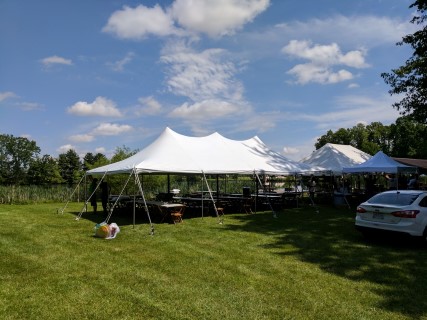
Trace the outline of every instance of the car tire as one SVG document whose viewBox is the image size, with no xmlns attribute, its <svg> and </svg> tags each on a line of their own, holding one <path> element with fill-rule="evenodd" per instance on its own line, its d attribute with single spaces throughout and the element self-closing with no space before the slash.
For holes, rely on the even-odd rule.
<svg viewBox="0 0 427 320">
<path fill-rule="evenodd" d="M 365 240 L 371 240 L 373 238 L 374 232 L 368 228 L 356 226 L 356 230 L 362 235 Z"/>
<path fill-rule="evenodd" d="M 427 248 L 427 226 L 424 231 L 422 237 L 421 235 L 421 240 L 422 244 L 424 244 Z"/>
</svg>

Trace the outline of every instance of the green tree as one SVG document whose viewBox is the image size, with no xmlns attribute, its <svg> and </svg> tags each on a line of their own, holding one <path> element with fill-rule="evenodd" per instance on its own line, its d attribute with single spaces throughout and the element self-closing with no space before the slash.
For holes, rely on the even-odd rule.
<svg viewBox="0 0 427 320">
<path fill-rule="evenodd" d="M 368 133 L 364 124 L 359 123 L 359 124 L 348 130 L 351 139 L 349 144 L 358 149 L 363 150 L 361 149 L 367 146 L 367 141 Z"/>
<path fill-rule="evenodd" d="M 92 152 L 87 152 L 83 159 L 83 170 L 86 171 L 91 169 L 92 167 L 93 169 L 93 165 L 95 162 L 95 157 Z"/>
<path fill-rule="evenodd" d="M 327 133 L 319 138 L 318 139 L 315 145 L 316 149 L 320 148 L 324 145 L 328 143 L 339 144 L 350 144 L 352 140 L 352 137 L 350 132 L 349 129 L 340 128 L 335 132 L 331 131 L 333 130 L 328 130 Z"/>
<path fill-rule="evenodd" d="M 367 140 L 365 150 L 371 150 L 366 152 L 370 154 L 374 154 L 381 150 L 386 154 L 390 154 L 392 145 L 390 134 L 390 126 L 385 126 L 380 122 L 374 122 L 366 126 L 367 134 Z"/>
<path fill-rule="evenodd" d="M 328 130 L 326 134 L 320 137 L 315 145 L 316 149 L 318 149 L 327 143 L 349 144 L 369 154 L 373 155 L 381 150 L 388 155 L 396 157 L 415 158 L 427 158 L 427 144 L 424 142 L 427 135 L 427 125 L 415 121 L 410 117 L 399 117 L 395 123 L 389 126 L 385 126 L 379 122 L 374 122 L 368 125 L 359 124 L 349 129 L 340 129 L 335 132 Z"/>
<path fill-rule="evenodd" d="M 27 174 L 28 169 L 31 163 L 36 157 L 40 153 L 40 149 L 35 142 L 23 137 L 15 137 L 12 135 L 6 135 L 2 134 L 0 137 L 0 183 L 5 184 L 21 184 L 26 182 Z"/>
<path fill-rule="evenodd" d="M 135 150 L 133 151 L 129 148 L 125 146 L 121 146 L 123 147 L 117 147 L 114 154 L 111 159 L 111 163 L 114 163 L 125 159 L 130 157 L 138 152 L 138 150 Z"/>
<path fill-rule="evenodd" d="M 84 156 L 83 161 L 83 170 L 85 171 L 105 165 L 110 163 L 109 162 L 109 161 L 105 155 L 101 153 L 97 153 L 95 156 L 94 154 L 89 152 Z"/>
<path fill-rule="evenodd" d="M 101 153 L 97 153 L 94 158 L 93 168 L 99 167 L 102 166 L 109 164 L 110 162 L 105 155 Z"/>
<path fill-rule="evenodd" d="M 83 173 L 81 170 L 82 166 L 78 154 L 72 148 L 65 153 L 59 155 L 58 160 L 59 171 L 61 176 L 67 184 L 71 186 L 79 181 Z"/>
<path fill-rule="evenodd" d="M 64 182 L 60 174 L 58 165 L 57 160 L 49 155 L 45 155 L 41 158 L 36 158 L 31 164 L 28 171 L 28 181 L 30 184 L 41 185 L 56 184 Z"/>
<path fill-rule="evenodd" d="M 427 146 L 424 138 L 427 136 L 427 125 L 419 123 L 413 120 L 409 117 L 401 117 L 396 120 L 395 124 L 390 125 L 390 135 L 393 146 L 389 155 L 396 157 L 411 158 L 427 158 Z"/>
<path fill-rule="evenodd" d="M 413 50 L 413 55 L 408 59 L 404 65 L 396 69 L 392 69 L 391 73 L 382 73 L 381 75 L 386 83 L 391 86 L 390 95 L 397 95 L 403 94 L 404 98 L 400 101 L 392 105 L 403 115 L 407 115 L 421 123 L 427 123 L 427 30 L 427 26 L 425 23 L 427 19 L 427 1 L 423 0 L 416 0 L 409 8 L 416 8 L 417 14 L 412 18 L 411 23 L 420 25 L 422 28 L 414 33 L 404 36 L 402 40 L 396 44 L 401 45 L 406 44 L 411 46 Z"/>
</svg>

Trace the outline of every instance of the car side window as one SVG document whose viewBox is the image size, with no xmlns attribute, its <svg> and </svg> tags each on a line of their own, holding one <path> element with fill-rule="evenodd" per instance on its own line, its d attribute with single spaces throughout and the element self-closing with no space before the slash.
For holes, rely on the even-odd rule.
<svg viewBox="0 0 427 320">
<path fill-rule="evenodd" d="M 419 206 L 423 207 L 427 207 L 427 196 L 426 196 L 420 201 Z"/>
</svg>

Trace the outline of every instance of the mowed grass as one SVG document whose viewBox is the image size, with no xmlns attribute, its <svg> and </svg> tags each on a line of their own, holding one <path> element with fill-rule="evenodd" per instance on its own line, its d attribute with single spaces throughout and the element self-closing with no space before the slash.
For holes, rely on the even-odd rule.
<svg viewBox="0 0 427 320">
<path fill-rule="evenodd" d="M 102 214 L 85 213 L 80 221 L 74 220 L 83 204 L 71 203 L 63 215 L 56 212 L 64 204 L 15 205 L 0 205 L 0 319 L 358 319 L 427 319 L 427 250 L 416 242 L 399 239 L 376 239 L 367 241 L 354 230 L 354 211 L 346 208 L 321 207 L 318 214 L 311 206 L 281 211 L 275 219 L 270 212 L 259 212 L 255 214 L 227 214 L 222 225 L 213 217 L 184 219 L 182 224 L 155 224 L 155 235 L 151 237 L 149 224 L 139 214 L 134 228 L 131 214 L 116 213 L 109 222 L 117 222 L 122 230 L 115 239 L 106 240 L 93 237 L 94 224 L 103 220 Z"/>
</svg>

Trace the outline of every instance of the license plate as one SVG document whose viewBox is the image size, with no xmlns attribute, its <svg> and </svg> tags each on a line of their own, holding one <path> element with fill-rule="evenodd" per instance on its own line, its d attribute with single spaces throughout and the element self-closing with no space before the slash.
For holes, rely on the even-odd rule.
<svg viewBox="0 0 427 320">
<path fill-rule="evenodd" d="M 380 213 L 373 213 L 373 219 L 383 220 L 384 218 L 384 214 Z"/>
</svg>

